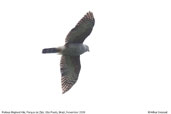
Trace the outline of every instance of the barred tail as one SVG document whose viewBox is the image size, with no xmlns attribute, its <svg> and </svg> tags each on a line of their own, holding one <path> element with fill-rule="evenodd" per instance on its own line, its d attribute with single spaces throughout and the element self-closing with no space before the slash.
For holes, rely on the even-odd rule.
<svg viewBox="0 0 171 114">
<path fill-rule="evenodd" d="M 56 48 L 46 48 L 42 50 L 42 53 L 46 54 L 47 53 L 56 53 L 60 51 L 60 49 Z"/>
</svg>

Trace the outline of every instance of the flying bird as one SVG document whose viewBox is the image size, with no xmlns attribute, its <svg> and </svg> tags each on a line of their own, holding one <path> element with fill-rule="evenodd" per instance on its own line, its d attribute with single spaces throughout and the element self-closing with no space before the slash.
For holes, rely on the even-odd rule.
<svg viewBox="0 0 171 114">
<path fill-rule="evenodd" d="M 66 37 L 65 42 L 65 44 L 66 45 L 55 48 L 46 48 L 42 50 L 42 53 L 46 54 L 47 53 L 57 53 L 62 55 L 60 63 L 61 78 L 62 92 L 63 94 L 72 88 L 72 87 L 76 82 L 78 79 L 79 73 L 81 68 L 80 59 L 80 55 L 88 51 L 89 51 L 89 47 L 87 45 L 83 44 L 84 40 L 89 36 L 92 31 L 93 27 L 95 23 L 95 20 L 92 12 L 89 11 L 89 12 L 84 15 L 84 16 L 76 25 L 68 34 Z"/>
</svg>

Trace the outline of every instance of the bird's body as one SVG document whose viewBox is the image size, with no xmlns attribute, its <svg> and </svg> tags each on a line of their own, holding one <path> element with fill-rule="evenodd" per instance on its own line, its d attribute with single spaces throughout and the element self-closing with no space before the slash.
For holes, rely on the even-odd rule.
<svg viewBox="0 0 171 114">
<path fill-rule="evenodd" d="M 73 43 L 63 46 L 57 48 L 61 50 L 59 53 L 62 55 L 73 56 L 78 56 L 86 52 L 86 51 L 90 51 L 89 50 L 88 46 L 81 43 Z"/>
<path fill-rule="evenodd" d="M 61 76 L 62 87 L 63 93 L 64 93 L 70 89 L 76 82 L 78 78 L 81 67 L 80 60 L 80 55 L 88 51 L 89 51 L 89 47 L 83 43 L 85 39 L 91 32 L 93 28 L 95 21 L 92 12 L 88 12 L 77 24 L 69 33 L 66 38 L 65 43 L 65 44 L 66 45 L 55 48 L 47 48 L 43 49 L 42 53 L 58 53 L 62 55 L 60 64 L 61 72 L 62 78 Z"/>
</svg>

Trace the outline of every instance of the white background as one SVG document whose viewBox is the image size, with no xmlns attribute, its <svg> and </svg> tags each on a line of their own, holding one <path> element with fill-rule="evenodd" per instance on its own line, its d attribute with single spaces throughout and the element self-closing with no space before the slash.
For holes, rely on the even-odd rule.
<svg viewBox="0 0 171 114">
<path fill-rule="evenodd" d="M 78 111 L 82 110 L 89 114 L 146 114 L 150 111 L 170 111 L 171 101 L 171 51 L 171 0 L 88 0 L 84 1 L 78 0 L 1 0 L 0 3 L 0 110 L 15 111 L 40 111 L 38 110 L 48 111 L 52 110 L 57 111 Z M 60 63 L 60 55 L 52 54 L 43 55 L 41 52 L 43 48 L 60 46 L 64 44 L 65 37 L 68 33 L 76 24 L 88 11 L 93 11 L 96 22 L 93 31 L 84 43 L 90 46 L 90 52 L 86 53 L 81 56 L 81 62 L 82 68 L 77 82 L 70 91 L 62 95 L 61 87 L 59 61 Z"/>
</svg>

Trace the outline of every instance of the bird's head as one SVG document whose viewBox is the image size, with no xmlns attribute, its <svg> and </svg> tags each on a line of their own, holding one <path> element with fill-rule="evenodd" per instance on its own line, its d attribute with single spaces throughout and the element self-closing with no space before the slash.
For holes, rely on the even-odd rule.
<svg viewBox="0 0 171 114">
<path fill-rule="evenodd" d="M 88 51 L 89 53 L 89 47 L 86 45 L 84 45 L 84 48 L 86 52 Z"/>
</svg>

